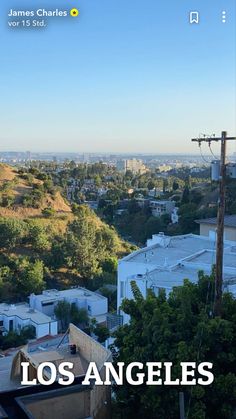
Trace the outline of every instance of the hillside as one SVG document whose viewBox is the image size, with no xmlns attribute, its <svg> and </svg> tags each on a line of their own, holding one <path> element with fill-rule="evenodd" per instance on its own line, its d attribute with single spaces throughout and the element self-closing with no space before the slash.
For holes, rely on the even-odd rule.
<svg viewBox="0 0 236 419">
<path fill-rule="evenodd" d="M 116 283 L 116 267 L 117 259 L 130 252 L 133 247 L 119 237 L 115 229 L 104 222 L 87 205 L 76 205 L 70 206 L 63 197 L 58 186 L 54 184 L 51 176 L 37 170 L 35 173 L 22 169 L 18 171 L 6 165 L 0 164 L 0 249 L 1 253 L 0 264 L 0 301 L 20 301 L 28 296 L 32 292 L 41 292 L 43 288 L 62 288 L 78 285 L 82 285 L 94 290 L 108 283 Z"/>
<path fill-rule="evenodd" d="M 57 213 L 63 213 L 67 214 L 71 213 L 71 209 L 64 199 L 59 191 L 51 187 L 51 191 L 45 186 L 45 182 L 36 178 L 32 175 L 24 175 L 13 168 L 4 164 L 0 164 L 0 216 L 24 219 L 30 217 L 36 217 L 40 216 L 45 208 L 50 208 Z"/>
</svg>

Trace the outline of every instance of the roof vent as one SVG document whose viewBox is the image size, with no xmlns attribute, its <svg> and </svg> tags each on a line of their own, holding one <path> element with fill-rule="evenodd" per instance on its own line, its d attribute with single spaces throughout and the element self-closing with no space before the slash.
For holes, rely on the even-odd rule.
<svg viewBox="0 0 236 419">
<path fill-rule="evenodd" d="M 30 313 L 34 313 L 35 312 L 34 308 L 29 308 L 28 312 Z"/>
</svg>

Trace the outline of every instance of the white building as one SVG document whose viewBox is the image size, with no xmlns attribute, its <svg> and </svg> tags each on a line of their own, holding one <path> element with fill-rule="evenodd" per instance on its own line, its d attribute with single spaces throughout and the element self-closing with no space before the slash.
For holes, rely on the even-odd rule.
<svg viewBox="0 0 236 419">
<path fill-rule="evenodd" d="M 162 200 L 156 201 L 158 200 L 154 200 L 150 201 L 150 206 L 152 213 L 153 216 L 158 217 L 165 214 L 171 214 L 175 207 L 175 203 L 174 201 Z"/>
<path fill-rule="evenodd" d="M 158 217 L 165 214 L 171 214 L 175 207 L 175 203 L 174 201 L 162 200 L 154 200 L 150 201 L 150 206 L 152 213 L 153 216 Z"/>
<path fill-rule="evenodd" d="M 49 316 L 53 316 L 55 308 L 59 301 L 66 301 L 71 304 L 75 304 L 77 308 L 81 308 L 86 309 L 90 318 L 95 318 L 98 323 L 106 322 L 106 318 L 108 310 L 108 302 L 107 298 L 101 295 L 83 288 L 79 287 L 77 288 L 73 288 L 66 290 L 59 291 L 55 289 L 42 291 L 44 292 L 40 295 L 30 294 L 30 307 L 39 311 Z"/>
<path fill-rule="evenodd" d="M 176 206 L 171 213 L 171 220 L 172 224 L 178 224 L 179 220 L 178 209 Z"/>
<path fill-rule="evenodd" d="M 6 304 L 2 303 L 0 306 L 0 333 L 5 333 L 10 331 L 14 331 L 20 333 L 21 329 L 27 326 L 33 326 L 35 330 L 35 334 L 37 339 L 43 337 L 47 335 L 57 335 L 58 331 L 57 325 L 57 321 L 46 315 L 41 312 L 31 308 L 28 304 L 24 303 L 16 304 Z"/>
<path fill-rule="evenodd" d="M 147 169 L 142 160 L 133 158 L 134 159 L 130 159 L 119 161 L 117 163 L 117 169 L 125 172 L 130 171 L 134 174 L 142 174 L 147 172 Z"/>
<path fill-rule="evenodd" d="M 129 320 L 129 316 L 125 314 L 120 310 L 120 306 L 124 298 L 132 299 L 131 281 L 135 281 L 144 297 L 146 297 L 147 288 L 152 288 L 157 295 L 160 289 L 165 289 L 167 294 L 171 291 L 173 287 L 182 285 L 185 278 L 187 278 L 193 282 L 197 283 L 199 270 L 203 270 L 206 274 L 210 273 L 216 258 L 215 245 L 215 241 L 210 238 L 191 234 L 179 236 L 167 237 L 162 232 L 155 236 L 147 242 L 147 247 L 134 252 L 120 260 L 118 266 L 118 280 L 117 301 L 118 313 L 123 315 L 124 324 Z M 224 280 L 225 289 L 233 293 L 235 292 L 236 276 L 236 242 L 225 241 L 224 246 Z"/>
</svg>

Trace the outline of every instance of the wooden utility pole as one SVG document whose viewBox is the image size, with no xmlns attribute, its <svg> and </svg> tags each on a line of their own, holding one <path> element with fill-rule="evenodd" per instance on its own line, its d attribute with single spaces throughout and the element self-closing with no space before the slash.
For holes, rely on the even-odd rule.
<svg viewBox="0 0 236 419">
<path fill-rule="evenodd" d="M 185 419 L 185 409 L 184 394 L 183 392 L 179 392 L 179 403 L 180 415 L 180 419 Z"/>
<path fill-rule="evenodd" d="M 221 142 L 221 161 L 220 174 L 219 195 L 219 199 L 217 221 L 217 237 L 216 260 L 215 288 L 214 316 L 221 316 L 222 300 L 223 276 L 223 267 L 224 245 L 224 229 L 225 207 L 226 180 L 226 142 L 230 140 L 236 140 L 236 137 L 227 137 L 227 132 L 223 131 L 221 137 L 205 137 L 197 139 L 192 139 L 192 141 L 198 142 L 200 147 L 202 142 L 206 142 L 210 145 L 212 141 Z"/>
<path fill-rule="evenodd" d="M 215 290 L 214 313 L 217 316 L 221 316 L 222 291 L 223 285 L 223 267 L 224 245 L 224 228 L 225 206 L 225 200 L 226 178 L 226 143 L 227 133 L 222 131 L 221 148 L 221 160 L 220 173 L 219 196 L 218 210 L 217 221 L 217 238 L 216 261 L 216 267 Z"/>
</svg>

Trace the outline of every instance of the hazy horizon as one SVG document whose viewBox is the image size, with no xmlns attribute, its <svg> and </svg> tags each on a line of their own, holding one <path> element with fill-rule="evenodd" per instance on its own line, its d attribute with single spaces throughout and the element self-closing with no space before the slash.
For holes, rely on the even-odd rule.
<svg viewBox="0 0 236 419">
<path fill-rule="evenodd" d="M 27 150 L 23 149 L 19 150 L 15 149 L 9 150 L 0 150 L 0 155 L 9 153 L 12 154 L 25 154 L 29 152 L 33 155 L 35 154 L 50 155 L 54 156 L 56 155 L 60 156 L 61 155 L 71 154 L 83 156 L 84 155 L 94 155 L 94 156 L 98 155 L 109 156 L 109 155 L 113 156 L 128 156 L 133 157 L 131 156 L 137 157 L 148 156 L 146 157 L 155 156 L 170 156 L 197 157 L 202 158 L 201 153 L 199 152 L 172 152 L 167 153 L 163 152 L 146 152 L 144 153 L 136 151 L 132 152 L 126 152 L 122 151 L 118 152 L 106 151 L 103 150 L 94 152 L 82 151 L 64 150 L 66 151 L 46 150 Z M 211 153 L 207 152 L 208 153 L 204 153 L 204 157 L 210 157 L 214 159 Z M 220 153 L 215 155 L 219 158 Z M 236 153 L 233 149 L 232 155 Z"/>
</svg>

